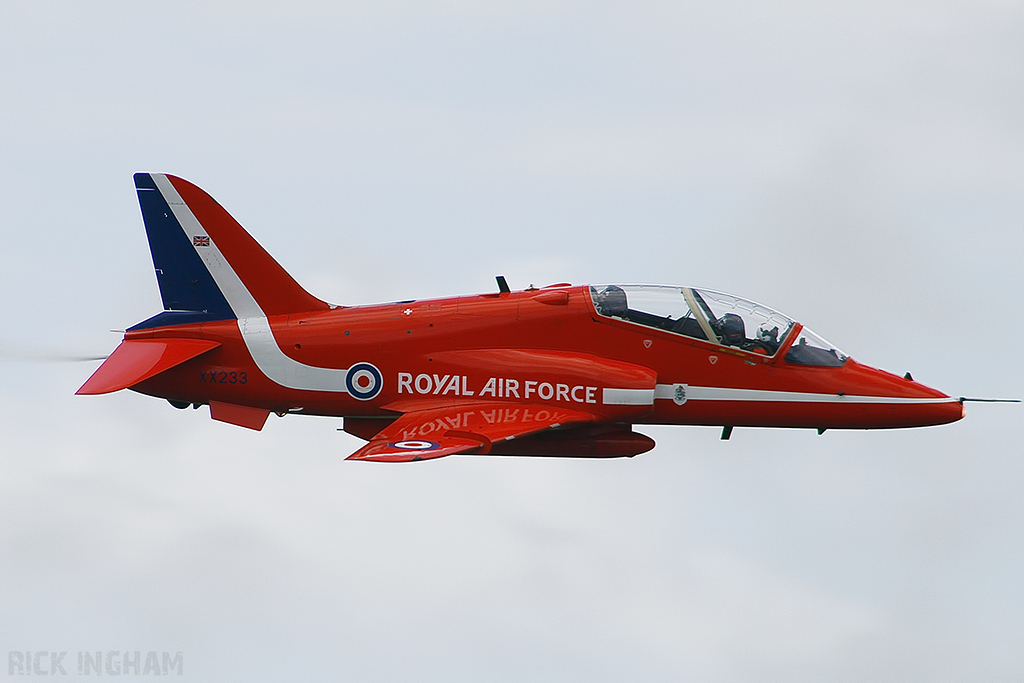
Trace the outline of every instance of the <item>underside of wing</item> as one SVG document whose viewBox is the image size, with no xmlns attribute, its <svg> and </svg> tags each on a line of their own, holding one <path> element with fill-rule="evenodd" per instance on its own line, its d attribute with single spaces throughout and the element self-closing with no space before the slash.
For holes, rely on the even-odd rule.
<svg viewBox="0 0 1024 683">
<path fill-rule="evenodd" d="M 598 419 L 593 414 L 575 410 L 534 405 L 518 405 L 486 403 L 480 404 L 428 409 L 407 412 L 374 436 L 370 442 L 353 454 L 347 459 L 383 462 L 406 462 L 437 458 L 458 453 L 486 454 L 518 438 L 565 426 L 592 422 Z"/>
</svg>

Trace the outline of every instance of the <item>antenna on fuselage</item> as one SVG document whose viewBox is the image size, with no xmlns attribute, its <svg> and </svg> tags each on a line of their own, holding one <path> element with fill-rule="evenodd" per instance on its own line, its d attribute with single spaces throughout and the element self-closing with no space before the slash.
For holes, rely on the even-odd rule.
<svg viewBox="0 0 1024 683">
<path fill-rule="evenodd" d="M 496 276 L 496 280 L 500 293 L 510 293 L 510 289 L 504 276 Z"/>
</svg>

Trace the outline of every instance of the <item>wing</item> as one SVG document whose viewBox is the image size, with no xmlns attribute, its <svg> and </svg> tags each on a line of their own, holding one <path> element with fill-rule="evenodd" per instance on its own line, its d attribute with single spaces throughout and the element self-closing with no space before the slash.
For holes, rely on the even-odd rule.
<svg viewBox="0 0 1024 683">
<path fill-rule="evenodd" d="M 383 462 L 406 462 L 436 458 L 459 453 L 487 454 L 494 444 L 568 424 L 577 424 L 595 421 L 598 417 L 588 412 L 538 405 L 486 403 L 408 411 L 379 433 L 367 444 L 353 454 L 347 459 Z"/>
</svg>

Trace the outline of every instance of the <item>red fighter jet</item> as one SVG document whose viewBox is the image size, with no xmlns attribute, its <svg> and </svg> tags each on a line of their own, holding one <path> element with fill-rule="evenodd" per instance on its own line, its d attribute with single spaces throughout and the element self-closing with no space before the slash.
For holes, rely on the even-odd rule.
<svg viewBox="0 0 1024 683">
<path fill-rule="evenodd" d="M 912 380 L 860 364 L 798 322 L 768 307 L 728 294 L 693 287 L 650 285 L 558 285 L 512 292 L 500 276 L 496 293 L 365 306 L 333 306 L 307 293 L 208 193 L 172 175 L 139 173 L 135 182 L 165 311 L 128 329 L 122 343 L 76 393 L 101 394 L 126 389 L 166 399 L 175 407 L 209 405 L 212 418 L 259 431 L 271 412 L 344 417 L 344 430 L 369 442 L 348 459 L 397 462 L 431 459 L 454 454 L 598 457 L 632 456 L 654 448 L 654 440 L 631 430 L 636 424 L 721 425 L 726 439 L 736 426 L 830 429 L 903 428 L 949 423 L 963 418 L 963 401 Z"/>
</svg>

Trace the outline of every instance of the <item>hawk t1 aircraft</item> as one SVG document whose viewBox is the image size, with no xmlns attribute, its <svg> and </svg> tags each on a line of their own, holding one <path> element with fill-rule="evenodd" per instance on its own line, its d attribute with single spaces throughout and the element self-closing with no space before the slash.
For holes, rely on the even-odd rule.
<svg viewBox="0 0 1024 683">
<path fill-rule="evenodd" d="M 631 429 L 636 424 L 710 425 L 723 427 L 723 439 L 737 426 L 839 429 L 898 428 L 945 424 L 964 417 L 963 401 L 904 377 L 861 364 L 801 324 L 768 307 L 728 294 L 687 286 L 633 285 L 552 286 L 511 292 L 501 276 L 495 293 L 364 306 L 333 306 L 307 293 L 210 195 L 184 179 L 164 174 L 139 173 L 134 176 L 164 311 L 126 330 L 122 343 L 76 393 L 101 394 L 126 389 L 165 399 L 178 408 L 209 406 L 212 418 L 259 431 L 271 413 L 343 417 L 345 431 L 368 441 L 348 459 L 390 462 L 425 460 L 455 454 L 597 457 L 633 456 L 654 448 L 654 440 Z"/>
</svg>

